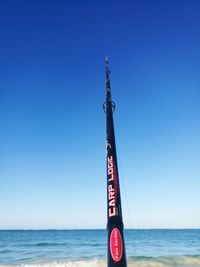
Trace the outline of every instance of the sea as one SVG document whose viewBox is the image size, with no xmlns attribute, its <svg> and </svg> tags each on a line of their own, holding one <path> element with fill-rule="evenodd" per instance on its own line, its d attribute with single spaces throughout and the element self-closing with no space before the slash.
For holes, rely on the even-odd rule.
<svg viewBox="0 0 200 267">
<path fill-rule="evenodd" d="M 10 267 L 14 266 L 33 267 L 107 267 L 106 259 L 107 251 L 107 234 L 106 230 L 0 230 L 0 267 Z M 125 239 L 127 259 L 127 263 L 128 267 L 195 267 L 200 267 L 200 229 L 186 230 L 167 230 L 125 230 Z"/>
</svg>

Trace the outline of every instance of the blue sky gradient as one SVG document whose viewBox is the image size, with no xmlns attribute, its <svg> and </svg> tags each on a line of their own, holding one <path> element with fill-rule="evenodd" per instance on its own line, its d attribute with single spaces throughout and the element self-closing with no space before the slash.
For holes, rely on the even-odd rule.
<svg viewBox="0 0 200 267">
<path fill-rule="evenodd" d="M 199 198 L 200 178 L 200 73 L 200 1 L 145 0 L 135 1 L 12 1 L 1 2 L 0 13 L 0 71 L 1 75 L 0 84 L 0 215 L 0 228 L 106 228 L 106 175 L 105 152 L 105 115 L 101 107 L 105 97 L 105 56 L 109 55 L 111 72 L 111 88 L 116 107 L 114 115 L 125 227 L 133 228 L 200 228 Z"/>
</svg>

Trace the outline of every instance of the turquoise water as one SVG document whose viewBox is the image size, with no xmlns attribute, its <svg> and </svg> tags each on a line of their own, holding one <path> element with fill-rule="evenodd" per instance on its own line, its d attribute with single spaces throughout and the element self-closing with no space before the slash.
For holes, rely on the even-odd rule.
<svg viewBox="0 0 200 267">
<path fill-rule="evenodd" d="M 85 267 L 83 266 L 95 267 L 100 266 L 105 267 L 106 263 L 107 245 L 106 247 L 107 234 L 105 230 L 13 230 L 3 231 L 0 231 L 0 267 L 13 265 L 16 266 L 22 266 L 65 267 Z M 128 266 L 133 267 L 160 267 L 175 266 L 182 267 L 187 266 L 200 267 L 200 230 L 126 230 L 125 233 L 126 250 L 127 252 Z"/>
</svg>

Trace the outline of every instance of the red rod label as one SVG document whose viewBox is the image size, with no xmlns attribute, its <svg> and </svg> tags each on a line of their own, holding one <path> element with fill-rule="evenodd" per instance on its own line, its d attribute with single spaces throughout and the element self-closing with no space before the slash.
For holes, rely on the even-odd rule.
<svg viewBox="0 0 200 267">
<path fill-rule="evenodd" d="M 117 228 L 114 228 L 111 233 L 110 238 L 110 249 L 111 255 L 113 259 L 115 262 L 119 262 L 121 260 L 123 252 L 123 248 L 122 239 L 120 232 Z"/>
</svg>

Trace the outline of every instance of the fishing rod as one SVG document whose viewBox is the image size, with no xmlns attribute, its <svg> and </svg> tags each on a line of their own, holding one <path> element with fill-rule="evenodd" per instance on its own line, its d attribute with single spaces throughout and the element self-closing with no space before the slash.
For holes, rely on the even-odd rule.
<svg viewBox="0 0 200 267">
<path fill-rule="evenodd" d="M 123 223 L 121 202 L 120 189 L 118 172 L 117 159 L 114 128 L 113 113 L 115 110 L 115 104 L 112 100 L 111 94 L 110 79 L 110 74 L 108 58 L 106 56 L 106 100 L 104 104 L 103 103 L 103 108 L 106 114 L 106 149 L 107 171 L 107 228 L 108 234 L 107 257 L 107 267 L 126 267 L 127 265 L 126 260 L 126 256 L 124 238 L 124 228 Z"/>
</svg>

